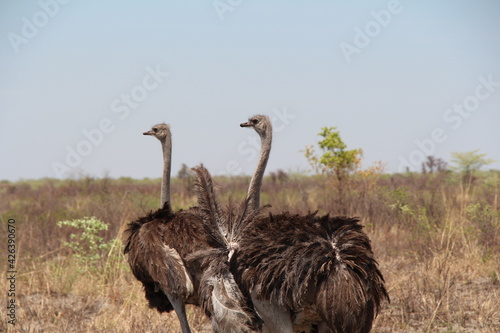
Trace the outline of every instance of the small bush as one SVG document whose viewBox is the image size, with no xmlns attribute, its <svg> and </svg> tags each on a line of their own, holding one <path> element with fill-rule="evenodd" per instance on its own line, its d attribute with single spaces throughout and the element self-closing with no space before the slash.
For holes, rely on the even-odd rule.
<svg viewBox="0 0 500 333">
<path fill-rule="evenodd" d="M 58 227 L 69 226 L 78 230 L 80 232 L 70 234 L 70 242 L 63 241 L 63 246 L 70 248 L 73 252 L 73 256 L 78 259 L 81 264 L 95 268 L 103 257 L 103 255 L 113 247 L 113 241 L 108 243 L 104 242 L 103 237 L 99 236 L 100 232 L 108 229 L 108 224 L 105 223 L 94 217 L 84 217 L 84 218 L 67 221 L 61 221 L 57 222 Z"/>
</svg>

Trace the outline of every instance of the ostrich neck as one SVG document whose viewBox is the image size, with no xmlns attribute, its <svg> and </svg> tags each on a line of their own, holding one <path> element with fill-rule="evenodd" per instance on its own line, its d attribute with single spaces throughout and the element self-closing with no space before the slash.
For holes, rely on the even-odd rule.
<svg viewBox="0 0 500 333">
<path fill-rule="evenodd" d="M 172 144 L 171 139 L 170 132 L 166 139 L 161 141 L 162 145 L 163 153 L 163 160 L 164 164 L 163 171 L 161 186 L 161 207 L 163 207 L 166 202 L 170 202 L 170 184 L 171 162 Z"/>
<path fill-rule="evenodd" d="M 261 136 L 261 152 L 259 160 L 256 168 L 250 183 L 248 192 L 247 197 L 249 201 L 249 205 L 252 209 L 256 209 L 260 208 L 260 195 L 263 177 L 270 153 L 272 140 L 272 130 L 268 130 L 265 134 Z"/>
</svg>

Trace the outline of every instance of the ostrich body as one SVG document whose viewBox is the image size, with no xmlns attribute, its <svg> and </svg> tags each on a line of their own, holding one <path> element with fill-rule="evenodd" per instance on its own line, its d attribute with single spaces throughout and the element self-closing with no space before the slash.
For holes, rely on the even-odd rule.
<svg viewBox="0 0 500 333">
<path fill-rule="evenodd" d="M 344 217 L 316 216 L 316 214 L 301 215 L 283 214 L 257 215 L 239 229 L 236 250 L 230 260 L 231 270 L 241 289 L 249 293 L 256 310 L 263 320 L 263 329 L 275 332 L 309 331 L 312 326 L 316 326 L 320 332 L 369 332 L 382 301 L 388 298 L 382 275 L 374 258 L 369 239 L 363 231 L 358 219 Z M 255 116 L 239 126 L 254 128 L 261 138 L 261 155 L 249 187 L 247 202 L 249 210 L 254 212 L 259 210 L 261 183 L 270 152 L 272 126 L 268 116 Z"/>
<path fill-rule="evenodd" d="M 155 212 L 130 223 L 126 232 L 128 236 L 125 243 L 124 253 L 128 254 L 128 262 L 135 277 L 142 282 L 150 307 L 155 308 L 160 312 L 168 312 L 174 309 L 179 319 L 183 333 L 190 333 L 185 308 L 186 303 L 197 303 L 195 288 L 193 284 L 193 272 L 186 267 L 182 259 L 186 252 L 192 251 L 191 247 L 206 243 L 198 231 L 202 230 L 201 225 L 194 211 L 182 211 L 176 214 L 172 212 L 170 202 L 170 177 L 172 145 L 170 127 L 165 124 L 158 124 L 142 134 L 154 136 L 161 142 L 163 154 L 163 171 L 161 187 L 161 208 Z M 185 244 L 186 239 L 193 238 L 193 242 Z M 182 230 L 180 235 L 176 233 Z M 190 244 L 189 248 L 185 245 Z"/>
<path fill-rule="evenodd" d="M 225 304 L 210 306 L 204 304 L 198 293 L 201 278 L 209 281 L 212 277 L 202 264 L 206 257 L 188 261 L 185 260 L 194 253 L 209 253 L 217 244 L 211 239 L 202 220 L 203 215 L 200 209 L 196 207 L 174 213 L 171 209 L 170 200 L 171 133 L 168 124 L 157 124 L 149 131 L 142 134 L 153 136 L 160 140 L 162 147 L 164 164 L 161 191 L 162 208 L 130 223 L 126 231 L 125 252 L 128 256 L 128 262 L 135 277 L 143 284 L 145 295 L 150 307 L 157 309 L 160 313 L 175 310 L 180 322 L 183 333 L 191 333 L 187 319 L 185 308 L 185 304 L 204 305 L 205 312 L 212 320 L 212 324 L 218 332 L 250 332 L 249 323 L 240 319 L 244 317 L 253 320 L 247 313 L 246 304 L 229 312 L 225 317 L 230 319 L 224 322 L 221 318 Z M 216 288 L 222 292 L 233 289 L 237 289 L 236 283 L 222 285 L 215 283 Z M 235 327 L 227 331 L 226 326 Z M 212 312 L 220 316 L 212 316 Z"/>
<path fill-rule="evenodd" d="M 265 325 L 271 327 L 273 332 L 309 331 L 312 326 L 317 326 L 320 332 L 369 332 L 374 318 L 378 311 L 383 300 L 388 298 L 383 279 L 373 255 L 369 239 L 363 231 L 358 219 L 345 217 L 316 216 L 316 214 L 300 215 L 282 213 L 257 216 L 247 225 L 239 242 L 239 250 L 235 252 L 231 260 L 231 269 L 242 289 L 250 291 L 255 306 Z M 261 305 L 267 306 L 268 313 L 264 313 Z"/>
</svg>

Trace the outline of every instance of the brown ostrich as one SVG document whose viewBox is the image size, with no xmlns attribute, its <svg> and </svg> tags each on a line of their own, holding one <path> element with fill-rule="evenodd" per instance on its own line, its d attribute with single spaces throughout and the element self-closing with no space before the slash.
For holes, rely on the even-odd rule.
<svg viewBox="0 0 500 333">
<path fill-rule="evenodd" d="M 205 200 L 198 200 L 206 228 L 217 234 L 211 237 L 221 239 L 220 243 L 224 245 L 231 275 L 238 284 L 243 294 L 249 295 L 256 311 L 263 321 L 263 331 L 289 333 L 299 331 L 309 332 L 314 329 L 320 332 L 369 332 L 382 301 L 389 300 L 382 275 L 374 258 L 369 239 L 356 218 L 308 215 L 280 214 L 259 214 L 259 197 L 263 174 L 270 153 L 272 125 L 267 116 L 254 116 L 241 127 L 253 127 L 259 134 L 262 140 L 261 156 L 251 182 L 246 202 L 238 210 L 230 207 L 222 212 L 216 201 L 208 171 L 201 169 L 196 170 L 198 184 L 195 188 L 199 196 L 210 196 Z M 221 267 L 220 257 L 211 261 L 214 266 Z M 213 225 L 226 225 L 215 229 Z"/>
<path fill-rule="evenodd" d="M 170 202 L 170 174 L 172 142 L 169 126 L 165 124 L 159 124 L 143 134 L 153 136 L 160 140 L 162 147 L 164 164 L 161 191 L 161 200 L 162 208 L 130 223 L 126 231 L 125 252 L 128 256 L 128 262 L 135 277 L 143 284 L 145 295 L 150 307 L 157 309 L 160 313 L 175 310 L 180 322 L 183 333 L 191 332 L 187 319 L 185 308 L 185 304 L 201 305 L 198 291 L 201 278 L 209 279 L 210 275 L 204 271 L 201 262 L 205 259 L 191 260 L 188 264 L 185 259 L 192 253 L 206 252 L 217 245 L 206 231 L 202 221 L 200 209 L 196 207 L 172 213 Z M 252 325 L 249 321 L 253 320 L 245 304 L 225 315 L 226 321 L 220 319 L 219 307 L 205 307 L 207 315 L 212 318 L 212 323 L 216 332 L 229 332 L 224 325 L 234 327 L 234 332 L 250 332 Z M 226 281 L 226 285 L 220 286 L 216 282 L 217 290 L 238 289 L 234 281 L 234 288 Z M 241 320 L 242 317 L 248 318 L 248 322 Z M 214 311 L 215 317 L 209 310 Z"/>
</svg>

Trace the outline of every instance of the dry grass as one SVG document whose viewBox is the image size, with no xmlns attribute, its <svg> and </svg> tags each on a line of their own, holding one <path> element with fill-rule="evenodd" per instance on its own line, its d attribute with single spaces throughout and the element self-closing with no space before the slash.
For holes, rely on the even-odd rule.
<svg viewBox="0 0 500 333">
<path fill-rule="evenodd" d="M 471 186 L 464 186 L 457 174 L 397 175 L 361 174 L 352 180 L 344 196 L 339 199 L 334 184 L 319 176 L 292 176 L 280 182 L 266 179 L 261 203 L 272 203 L 274 212 L 285 210 L 302 213 L 314 210 L 362 217 L 387 283 L 392 302 L 384 306 L 375 323 L 373 332 L 500 332 L 500 214 L 497 204 L 498 171 L 480 174 Z M 103 179 L 86 179 L 64 181 L 48 180 L 0 183 L 1 235 L 7 235 L 7 219 L 16 219 L 17 270 L 16 281 L 17 325 L 7 324 L 6 308 L 2 306 L 0 331 L 19 332 L 180 332 L 175 314 L 160 314 L 148 308 L 140 285 L 129 271 L 119 247 L 115 246 L 97 262 L 83 264 L 75 259 L 71 250 L 62 245 L 74 230 L 57 227 L 56 221 L 94 216 L 109 224 L 109 229 L 102 233 L 105 243 L 121 237 L 121 231 L 126 223 L 159 205 L 159 180 Z M 219 178 L 216 182 L 219 186 L 221 200 L 226 200 L 231 195 L 236 198 L 244 197 L 247 178 Z M 175 179 L 172 190 L 174 209 L 189 207 L 195 202 L 186 182 Z M 199 308 L 189 307 L 189 320 L 194 332 L 211 332 L 209 322 Z M 0 250 L 2 260 L 7 260 L 6 245 L 1 245 Z M 1 280 L 2 293 L 8 289 L 6 279 Z"/>
</svg>

